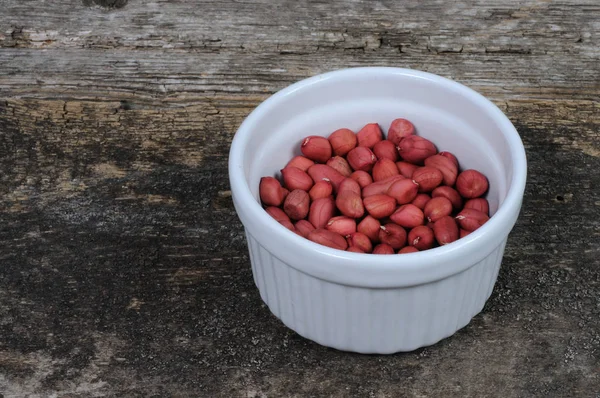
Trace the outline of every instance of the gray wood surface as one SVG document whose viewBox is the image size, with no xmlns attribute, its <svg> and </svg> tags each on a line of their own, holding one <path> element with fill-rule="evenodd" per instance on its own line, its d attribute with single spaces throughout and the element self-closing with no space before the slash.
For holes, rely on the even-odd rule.
<svg viewBox="0 0 600 398">
<path fill-rule="evenodd" d="M 0 0 L 0 394 L 5 397 L 64 397 L 115 396 L 152 397 L 407 396 L 600 397 L 600 7 L 599 1 L 405 2 L 386 0 L 286 1 Z M 304 77 L 339 68 L 371 65 L 402 66 L 433 72 L 466 84 L 490 98 L 506 112 L 524 138 L 530 167 L 522 214 L 509 240 L 498 282 L 485 310 L 456 335 L 432 347 L 393 356 L 361 356 L 323 348 L 286 329 L 262 303 L 253 284 L 243 232 L 232 205 L 227 176 L 227 154 L 233 134 L 245 116 L 268 95 Z"/>
</svg>

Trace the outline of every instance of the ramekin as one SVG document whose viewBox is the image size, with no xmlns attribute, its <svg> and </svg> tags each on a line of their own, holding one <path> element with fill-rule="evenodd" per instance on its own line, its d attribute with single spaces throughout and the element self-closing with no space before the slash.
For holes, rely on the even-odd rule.
<svg viewBox="0 0 600 398">
<path fill-rule="evenodd" d="M 408 69 L 373 67 L 345 69 L 308 78 L 283 89 L 260 104 L 245 120 L 237 130 L 230 149 L 229 172 L 233 201 L 239 217 L 245 228 L 254 280 L 262 298 L 275 316 L 300 335 L 328 347 L 362 353 L 390 353 L 412 350 L 433 344 L 455 333 L 480 312 L 493 289 L 501 263 L 507 238 L 519 215 L 525 186 L 527 169 L 525 151 L 518 133 L 507 117 L 491 102 L 470 88 L 440 76 Z M 493 215 L 487 223 L 466 237 L 447 245 L 422 252 L 398 255 L 378 255 L 344 252 L 316 244 L 291 232 L 270 217 L 261 206 L 258 193 L 260 176 L 276 175 L 291 157 L 299 153 L 301 138 L 310 135 L 327 136 L 336 129 L 346 127 L 356 131 L 366 123 L 378 122 L 386 132 L 391 120 L 400 117 L 408 118 L 416 125 L 417 133 L 433 141 L 439 149 L 455 153 L 462 169 L 476 168 L 489 178 L 490 189 L 487 195 Z"/>
</svg>

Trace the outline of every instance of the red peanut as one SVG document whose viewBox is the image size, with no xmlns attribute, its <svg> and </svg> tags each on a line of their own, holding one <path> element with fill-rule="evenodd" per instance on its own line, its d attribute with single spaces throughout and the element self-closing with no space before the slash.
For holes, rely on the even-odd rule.
<svg viewBox="0 0 600 398">
<path fill-rule="evenodd" d="M 456 189 L 463 197 L 468 199 L 475 198 L 482 196 L 488 189 L 488 183 L 487 179 L 484 175 L 477 171 L 472 169 L 464 171 L 458 175 L 456 182 Z"/>
<path fill-rule="evenodd" d="M 366 197 L 377 194 L 385 194 L 393 183 L 400 180 L 404 180 L 404 177 L 400 175 L 396 175 L 377 182 L 373 182 L 373 183 L 363 188 L 362 193 L 363 197 Z"/>
<path fill-rule="evenodd" d="M 414 205 L 410 204 L 406 204 L 399 207 L 390 217 L 393 222 L 403 227 L 408 228 L 413 228 L 417 226 L 422 225 L 424 221 L 424 216 L 423 211 Z"/>
<path fill-rule="evenodd" d="M 401 226 L 391 223 L 381 226 L 379 234 L 379 240 L 383 243 L 390 245 L 393 249 L 398 250 L 406 245 L 406 241 L 407 235 L 405 230 Z"/>
<path fill-rule="evenodd" d="M 328 181 L 332 184 L 334 191 L 337 192 L 339 185 L 344 179 L 345 177 L 336 170 L 329 166 L 322 164 L 316 164 L 311 166 L 307 171 L 315 183 L 324 179 Z"/>
<path fill-rule="evenodd" d="M 441 218 L 447 216 L 451 215 L 453 208 L 452 204 L 448 198 L 444 197 L 435 197 L 428 201 L 424 208 L 423 212 L 425 216 L 429 222 L 435 222 Z"/>
<path fill-rule="evenodd" d="M 394 250 L 391 245 L 384 243 L 382 243 L 375 246 L 372 252 L 374 254 L 395 254 Z"/>
<path fill-rule="evenodd" d="M 373 249 L 371 240 L 364 234 L 359 232 L 355 232 L 346 237 L 349 247 L 356 247 L 363 251 L 363 252 L 370 253 Z"/>
<path fill-rule="evenodd" d="M 422 210 L 426 207 L 425 206 L 431 198 L 432 197 L 427 194 L 423 193 L 419 193 L 414 199 L 411 203 L 412 204 L 416 206 Z"/>
<path fill-rule="evenodd" d="M 298 155 L 293 158 L 287 163 L 285 167 L 294 167 L 298 168 L 303 171 L 307 171 L 310 166 L 314 165 L 314 161 L 311 160 L 303 156 Z"/>
<path fill-rule="evenodd" d="M 349 177 L 352 173 L 352 170 L 346 159 L 340 156 L 336 156 L 329 159 L 326 164 L 336 170 L 345 177 Z"/>
<path fill-rule="evenodd" d="M 431 195 L 433 198 L 438 197 L 444 197 L 448 199 L 452 203 L 452 207 L 456 210 L 461 209 L 463 203 L 462 198 L 458 192 L 454 189 L 448 186 L 439 186 L 432 191 Z"/>
<path fill-rule="evenodd" d="M 474 209 L 480 211 L 485 214 L 489 216 L 489 205 L 488 201 L 484 198 L 473 198 L 475 199 L 470 199 L 465 202 L 464 208 L 467 209 Z"/>
<path fill-rule="evenodd" d="M 343 236 L 346 236 L 356 232 L 356 220 L 345 216 L 338 216 L 330 219 L 327 223 L 325 229 L 335 232 Z"/>
<path fill-rule="evenodd" d="M 402 159 L 413 164 L 423 164 L 423 161 L 430 156 L 435 155 L 437 152 L 435 145 L 430 141 L 419 136 L 411 135 L 401 140 L 398 146 L 399 153 Z"/>
<path fill-rule="evenodd" d="M 427 226 L 422 225 L 414 228 L 409 231 L 408 236 L 408 244 L 415 247 L 419 250 L 426 250 L 432 248 L 434 244 L 434 233 L 432 229 Z"/>
<path fill-rule="evenodd" d="M 419 252 L 419 251 L 416 247 L 410 246 L 405 246 L 396 253 L 399 254 L 405 254 Z"/>
<path fill-rule="evenodd" d="M 386 194 L 394 198 L 400 205 L 409 203 L 414 200 L 418 193 L 419 185 L 412 180 L 408 179 L 401 179 L 403 180 L 396 181 L 392 184 L 390 186 L 386 192 Z"/>
<path fill-rule="evenodd" d="M 332 155 L 332 150 L 331 145 L 327 139 L 323 137 L 319 136 L 309 136 L 304 139 L 301 145 L 301 150 L 304 156 L 316 162 L 321 163 L 325 163 Z"/>
<path fill-rule="evenodd" d="M 441 245 L 452 243 L 458 239 L 459 235 L 458 227 L 454 219 L 450 216 L 445 216 L 440 219 L 433 224 L 434 235 L 437 241 Z"/>
<path fill-rule="evenodd" d="M 357 231 L 364 234 L 369 237 L 372 242 L 377 242 L 381 225 L 379 221 L 372 216 L 368 215 L 357 225 Z"/>
<path fill-rule="evenodd" d="M 389 159 L 393 161 L 397 161 L 399 157 L 396 147 L 391 141 L 385 140 L 377 142 L 374 146 L 372 150 L 378 159 Z"/>
<path fill-rule="evenodd" d="M 489 220 L 489 217 L 484 213 L 480 211 L 470 208 L 464 209 L 455 217 L 462 229 L 466 230 L 471 232 L 476 230 Z"/>
<path fill-rule="evenodd" d="M 458 172 L 457 166 L 448 158 L 438 154 L 439 155 L 434 155 L 428 158 L 424 161 L 425 166 L 433 167 L 438 169 L 442 173 L 443 179 L 443 184 L 448 186 L 452 186 L 455 184 Z"/>
<path fill-rule="evenodd" d="M 373 152 L 369 148 L 360 146 L 353 149 L 349 152 L 347 156 L 347 160 L 351 167 L 355 170 L 361 170 L 370 172 L 377 159 Z"/>
<path fill-rule="evenodd" d="M 399 161 L 401 162 L 396 162 L 396 165 L 399 171 L 404 177 L 408 178 L 412 178 L 413 173 L 417 168 L 418 170 L 419 166 L 403 161 Z"/>
<path fill-rule="evenodd" d="M 384 158 L 377 161 L 374 165 L 372 170 L 372 174 L 373 180 L 377 182 L 396 175 L 400 174 L 396 165 L 394 161 Z"/>
<path fill-rule="evenodd" d="M 390 216 L 394 212 L 396 205 L 396 200 L 390 196 L 382 194 L 374 195 L 364 198 L 363 201 L 364 206 L 367 211 L 371 216 L 379 219 L 385 217 Z"/>
<path fill-rule="evenodd" d="M 315 228 L 324 228 L 329 220 L 333 217 L 335 210 L 335 203 L 333 197 L 326 197 L 317 199 L 311 203 L 309 211 L 308 220 Z"/>
<path fill-rule="evenodd" d="M 310 201 L 309 196 L 307 192 L 299 189 L 295 189 L 288 195 L 284 203 L 283 208 L 285 212 L 291 219 L 296 220 L 304 219 L 308 214 Z"/>
<path fill-rule="evenodd" d="M 425 166 L 421 167 L 414 171 L 412 178 L 419 186 L 419 192 L 423 193 L 430 192 L 435 188 L 440 185 L 443 179 L 442 173 L 438 169 L 431 167 Z"/>
<path fill-rule="evenodd" d="M 350 177 L 351 178 L 358 182 L 358 183 L 362 189 L 363 188 L 368 185 L 374 182 L 370 174 L 365 171 L 359 170 L 353 172 Z"/>
<path fill-rule="evenodd" d="M 283 201 L 284 193 L 281 186 L 280 182 L 276 179 L 272 177 L 262 177 L 260 181 L 259 188 L 260 199 L 264 205 L 269 206 L 280 206 Z"/>
<path fill-rule="evenodd" d="M 304 171 L 298 168 L 290 166 L 281 170 L 283 180 L 285 185 L 289 190 L 300 189 L 305 191 L 309 191 L 312 187 L 314 183 L 311 177 Z"/>
<path fill-rule="evenodd" d="M 339 192 L 335 201 L 337 207 L 342 214 L 349 217 L 356 218 L 362 217 L 364 213 L 364 208 L 361 197 L 360 195 L 350 190 Z"/>
<path fill-rule="evenodd" d="M 357 134 L 358 146 L 361 147 L 373 148 L 376 143 L 382 141 L 383 137 L 382 131 L 377 123 L 369 123 L 362 128 Z"/>
<path fill-rule="evenodd" d="M 403 138 L 410 136 L 415 134 L 415 130 L 414 126 L 411 122 L 403 118 L 399 118 L 392 121 L 390 126 L 388 130 L 387 139 L 397 146 Z"/>
<path fill-rule="evenodd" d="M 335 249 L 344 250 L 348 247 L 347 243 L 344 237 L 334 232 L 323 229 L 315 229 L 308 234 L 308 239 L 312 241 Z"/>
<path fill-rule="evenodd" d="M 356 136 L 353 131 L 346 128 L 342 128 L 335 131 L 330 135 L 328 139 L 331 145 L 334 154 L 340 156 L 345 156 L 349 151 L 357 146 L 358 141 Z"/>
<path fill-rule="evenodd" d="M 309 221 L 305 220 L 298 220 L 294 225 L 295 228 L 297 233 L 301 236 L 307 238 L 308 234 L 312 231 L 316 229 L 315 228 Z"/>
<path fill-rule="evenodd" d="M 332 184 L 328 181 L 322 180 L 317 182 L 316 182 L 310 190 L 309 194 L 311 201 L 315 201 L 317 199 L 322 198 L 326 198 L 332 195 L 333 189 Z"/>
</svg>

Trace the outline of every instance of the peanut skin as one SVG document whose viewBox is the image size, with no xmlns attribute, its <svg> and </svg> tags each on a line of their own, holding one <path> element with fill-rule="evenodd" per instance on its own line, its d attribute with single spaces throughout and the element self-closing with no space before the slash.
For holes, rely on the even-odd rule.
<svg viewBox="0 0 600 398">
<path fill-rule="evenodd" d="M 424 210 L 425 206 L 431 198 L 428 194 L 422 193 L 421 193 L 416 196 L 414 200 L 410 203 L 416 206 L 422 210 Z"/>
<path fill-rule="evenodd" d="M 374 165 L 372 170 L 372 174 L 373 180 L 377 182 L 396 175 L 400 174 L 397 167 L 395 162 L 389 159 L 384 158 L 377 161 Z"/>
<path fill-rule="evenodd" d="M 433 247 L 434 243 L 434 233 L 432 229 L 427 226 L 422 225 L 414 228 L 409 231 L 408 236 L 408 244 L 414 247 L 420 251 L 429 249 Z"/>
<path fill-rule="evenodd" d="M 343 236 L 346 236 L 356 232 L 356 223 L 355 219 L 344 216 L 338 216 L 330 219 L 326 225 L 325 229 L 330 231 L 335 232 Z"/>
<path fill-rule="evenodd" d="M 300 189 L 305 191 L 309 191 L 312 187 L 314 183 L 311 177 L 304 171 L 298 168 L 291 166 L 281 169 L 282 178 L 287 189 L 291 190 Z"/>
<path fill-rule="evenodd" d="M 433 224 L 433 229 L 434 235 L 437 241 L 441 245 L 443 245 L 451 243 L 455 241 L 459 238 L 459 233 L 458 226 L 455 221 L 451 216 L 446 216 L 441 218 Z"/>
<path fill-rule="evenodd" d="M 352 246 L 359 248 L 362 252 L 369 253 L 373 250 L 372 243 L 368 236 L 359 232 L 355 232 L 346 237 L 349 247 L 354 247 Z"/>
<path fill-rule="evenodd" d="M 338 190 L 338 194 L 343 192 L 346 191 L 350 191 L 355 193 L 360 196 L 361 194 L 361 188 L 359 184 L 354 180 L 350 178 L 345 178 L 340 184 Z"/>
<path fill-rule="evenodd" d="M 323 229 L 315 229 L 308 234 L 308 239 L 316 243 L 332 248 L 341 250 L 345 250 L 348 246 L 345 238 L 337 233 Z"/>
<path fill-rule="evenodd" d="M 406 179 L 402 175 L 397 175 L 377 182 L 373 182 L 373 183 L 363 188 L 362 193 L 363 197 L 367 197 L 372 195 L 381 194 L 385 194 L 393 183 L 400 180 Z"/>
<path fill-rule="evenodd" d="M 396 253 L 399 254 L 403 254 L 419 252 L 419 251 L 416 247 L 410 246 L 405 246 Z"/>
<path fill-rule="evenodd" d="M 298 220 L 294 225 L 295 228 L 297 233 L 305 238 L 307 238 L 308 234 L 312 231 L 316 229 L 315 228 L 309 221 L 305 220 Z"/>
<path fill-rule="evenodd" d="M 383 137 L 382 131 L 377 123 L 369 123 L 362 128 L 357 134 L 358 144 L 359 147 L 366 147 L 372 149 L 378 142 L 382 141 Z"/>
<path fill-rule="evenodd" d="M 273 218 L 279 222 L 284 221 L 290 221 L 290 219 L 286 213 L 281 209 L 278 207 L 270 206 L 265 209 L 268 214 Z"/>
<path fill-rule="evenodd" d="M 419 186 L 419 192 L 424 193 L 430 192 L 442 183 L 443 179 L 443 175 L 439 170 L 433 167 L 425 166 L 419 168 L 413 172 L 412 178 Z"/>
<path fill-rule="evenodd" d="M 329 220 L 333 217 L 335 210 L 335 203 L 333 197 L 329 197 L 325 198 L 320 198 L 311 203 L 308 217 L 308 221 L 316 228 L 324 228 Z"/>
<path fill-rule="evenodd" d="M 407 235 L 405 230 L 401 226 L 391 223 L 381 226 L 379 234 L 379 240 L 383 243 L 390 245 L 392 249 L 396 250 L 400 249 L 406 245 L 406 241 Z"/>
<path fill-rule="evenodd" d="M 423 224 L 424 220 L 424 216 L 423 211 L 414 205 L 410 204 L 406 204 L 399 207 L 390 217 L 393 222 L 403 227 L 408 228 L 413 228 Z"/>
<path fill-rule="evenodd" d="M 387 140 L 391 141 L 394 145 L 398 146 L 401 140 L 404 138 L 415 134 L 415 130 L 414 126 L 411 122 L 406 119 L 399 118 L 392 121 L 390 126 L 388 130 Z"/>
<path fill-rule="evenodd" d="M 315 162 L 303 156 L 296 156 L 290 160 L 286 165 L 286 167 L 295 167 L 301 170 L 306 172 L 310 166 L 312 166 Z"/>
<path fill-rule="evenodd" d="M 413 173 L 419 166 L 403 161 L 398 161 L 400 162 L 396 162 L 396 165 L 401 175 L 402 175 L 407 178 L 412 178 Z"/>
<path fill-rule="evenodd" d="M 353 149 L 349 152 L 347 156 L 347 160 L 353 170 L 361 170 L 370 172 L 377 159 L 373 152 L 369 148 L 362 146 L 360 146 Z"/>
<path fill-rule="evenodd" d="M 397 161 L 399 156 L 396 147 L 392 141 L 387 140 L 378 141 L 374 146 L 372 150 L 378 159 L 387 159 L 391 160 L 395 162 Z"/>
<path fill-rule="evenodd" d="M 449 159 L 455 164 L 458 169 L 459 165 L 457 158 L 456 157 L 456 156 L 451 153 L 447 151 L 441 151 L 443 152 L 439 152 L 439 155 L 443 156 Z"/>
<path fill-rule="evenodd" d="M 444 197 L 435 197 L 428 201 L 424 208 L 423 212 L 425 216 L 429 222 L 435 222 L 441 218 L 447 216 L 451 215 L 453 208 L 452 204 L 448 198 Z"/>
<path fill-rule="evenodd" d="M 384 243 L 382 243 L 375 246 L 372 252 L 374 254 L 395 254 L 394 250 L 391 245 Z"/>
<path fill-rule="evenodd" d="M 291 191 L 285 200 L 283 208 L 285 212 L 291 219 L 296 220 L 304 219 L 308 215 L 309 209 L 310 200 L 309 196 L 307 192 L 299 189 L 294 189 L 296 190 Z"/>
<path fill-rule="evenodd" d="M 489 216 L 489 204 L 487 200 L 483 198 L 473 198 L 475 199 L 470 199 L 465 202 L 464 208 L 467 209 L 474 209 L 480 211 L 485 214 Z"/>
<path fill-rule="evenodd" d="M 362 217 L 364 213 L 364 208 L 361 196 L 353 191 L 348 190 L 338 193 L 335 202 L 336 206 L 341 213 L 347 217 L 356 218 Z"/>
<path fill-rule="evenodd" d="M 328 139 L 331 145 L 334 154 L 338 156 L 345 156 L 349 151 L 357 146 L 358 142 L 357 138 L 353 131 L 346 128 L 342 128 L 335 131 L 330 135 Z"/>
<path fill-rule="evenodd" d="M 359 186 L 360 185 L 361 189 L 370 184 L 374 182 L 370 174 L 364 171 L 360 170 L 353 172 L 350 177 L 351 178 L 358 182 Z"/>
<path fill-rule="evenodd" d="M 443 179 L 443 184 L 447 186 L 453 186 L 455 183 L 457 178 L 458 170 L 457 166 L 448 158 L 438 154 L 439 155 L 434 155 L 425 159 L 424 163 L 426 167 L 427 166 L 437 168 L 442 173 Z"/>
<path fill-rule="evenodd" d="M 425 159 L 436 154 L 437 150 L 435 146 L 431 141 L 416 135 L 411 135 L 401 140 L 398 146 L 398 151 L 401 158 L 410 163 L 421 165 Z"/>
<path fill-rule="evenodd" d="M 480 211 L 471 208 L 467 208 L 462 210 L 456 217 L 456 219 L 462 229 L 466 230 L 471 232 L 476 230 L 489 220 L 489 217 L 484 213 Z"/>
<path fill-rule="evenodd" d="M 390 186 L 386 192 L 386 194 L 392 197 L 401 205 L 409 203 L 414 200 L 418 193 L 419 185 L 412 180 L 408 179 L 401 179 L 403 180 L 396 181 L 392 184 Z"/>
<path fill-rule="evenodd" d="M 332 156 L 332 150 L 331 145 L 327 139 L 323 137 L 319 136 L 307 136 L 303 141 L 301 145 L 301 150 L 304 156 L 316 162 L 321 163 L 326 163 L 328 159 Z"/>
<path fill-rule="evenodd" d="M 393 197 L 382 194 L 374 195 L 364 198 L 363 201 L 364 206 L 368 213 L 373 217 L 378 219 L 389 216 L 393 213 L 396 207 L 396 201 Z"/>
<path fill-rule="evenodd" d="M 368 215 L 357 225 L 357 231 L 369 237 L 372 242 L 378 242 L 379 238 L 379 233 L 381 225 L 379 221 L 372 216 Z"/>
<path fill-rule="evenodd" d="M 307 172 L 314 182 L 317 182 L 325 179 L 331 183 L 335 192 L 337 192 L 339 185 L 344 179 L 345 177 L 336 170 L 329 166 L 322 164 L 316 164 L 308 168 Z"/>
<path fill-rule="evenodd" d="M 259 192 L 260 198 L 262 202 L 265 206 L 280 206 L 283 201 L 284 193 L 281 186 L 280 182 L 276 179 L 272 177 L 262 177 L 260 181 L 259 188 Z"/>
<path fill-rule="evenodd" d="M 333 192 L 333 188 L 330 182 L 325 180 L 321 180 L 314 184 L 314 186 L 310 189 L 309 194 L 311 201 L 315 201 L 316 199 L 329 197 Z"/>
<path fill-rule="evenodd" d="M 352 170 L 346 159 L 340 156 L 336 156 L 329 159 L 326 164 L 336 170 L 345 177 L 349 177 L 352 173 Z"/>
<path fill-rule="evenodd" d="M 481 173 L 476 170 L 470 169 L 464 171 L 458 175 L 456 182 L 456 189 L 464 198 L 469 199 L 476 198 L 482 196 L 488 189 L 488 182 L 486 177 Z"/>
<path fill-rule="evenodd" d="M 431 195 L 433 198 L 438 197 L 444 197 L 448 199 L 452 204 L 453 210 L 458 210 L 462 208 L 463 204 L 462 198 L 458 192 L 454 189 L 448 186 L 439 186 L 432 191 Z"/>
</svg>

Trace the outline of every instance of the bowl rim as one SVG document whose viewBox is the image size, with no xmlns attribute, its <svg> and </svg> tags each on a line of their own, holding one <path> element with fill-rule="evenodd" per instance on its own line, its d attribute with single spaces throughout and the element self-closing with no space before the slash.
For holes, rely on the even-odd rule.
<svg viewBox="0 0 600 398">
<path fill-rule="evenodd" d="M 391 67 L 359 67 L 336 70 L 301 80 L 273 94 L 254 109 L 240 125 L 232 141 L 228 165 L 232 194 L 237 213 L 245 227 L 260 233 L 277 233 L 279 238 L 285 240 L 286 244 L 260 241 L 264 245 L 271 245 L 269 249 L 276 258 L 290 257 L 281 247 L 299 249 L 307 256 L 301 261 L 282 260 L 302 272 L 331 282 L 357 286 L 384 287 L 407 286 L 435 281 L 466 270 L 483 259 L 492 251 L 503 244 L 516 221 L 520 210 L 527 177 L 527 163 L 525 150 L 518 132 L 504 113 L 492 102 L 471 88 L 447 78 L 430 73 L 411 69 Z M 346 80 L 365 75 L 380 76 L 402 75 L 411 78 L 425 79 L 463 96 L 482 107 L 494 119 L 508 144 L 513 168 L 512 176 L 505 199 L 495 214 L 480 228 L 467 236 L 447 245 L 421 252 L 386 256 L 348 252 L 330 248 L 310 241 L 290 231 L 268 215 L 252 194 L 246 179 L 242 159 L 253 127 L 262 118 L 282 99 L 317 84 L 333 79 Z M 470 260 L 464 261 L 466 255 Z"/>
</svg>

